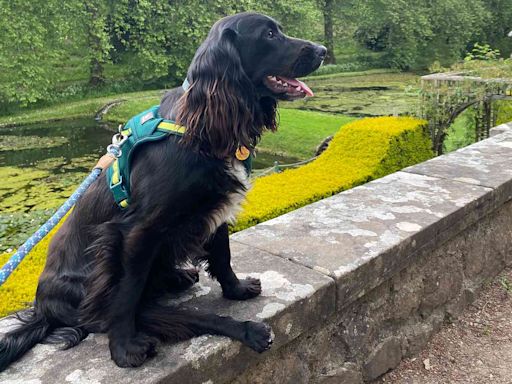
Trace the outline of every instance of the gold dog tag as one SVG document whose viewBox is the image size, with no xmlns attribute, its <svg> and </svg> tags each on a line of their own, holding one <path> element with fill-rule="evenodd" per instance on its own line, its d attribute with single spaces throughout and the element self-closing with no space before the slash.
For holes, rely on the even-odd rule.
<svg viewBox="0 0 512 384">
<path fill-rule="evenodd" d="M 235 155 L 238 160 L 243 161 L 247 159 L 250 155 L 250 153 L 249 149 L 244 146 L 242 146 L 238 148 Z"/>
</svg>

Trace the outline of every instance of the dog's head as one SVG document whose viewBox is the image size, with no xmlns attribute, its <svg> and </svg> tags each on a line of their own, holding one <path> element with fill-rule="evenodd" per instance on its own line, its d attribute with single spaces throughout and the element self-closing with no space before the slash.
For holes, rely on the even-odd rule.
<svg viewBox="0 0 512 384">
<path fill-rule="evenodd" d="M 314 95 L 308 86 L 295 78 L 309 74 L 320 66 L 326 54 L 326 48 L 308 41 L 288 37 L 283 33 L 280 25 L 270 17 L 256 13 L 242 13 L 221 19 L 212 28 L 208 36 L 196 53 L 188 71 L 187 77 L 190 86 L 181 99 L 177 119 L 178 123 L 185 125 L 187 129 L 183 141 L 190 144 L 196 144 L 217 157 L 230 157 L 239 146 L 254 147 L 264 129 L 276 130 L 276 100 L 292 100 Z"/>
</svg>

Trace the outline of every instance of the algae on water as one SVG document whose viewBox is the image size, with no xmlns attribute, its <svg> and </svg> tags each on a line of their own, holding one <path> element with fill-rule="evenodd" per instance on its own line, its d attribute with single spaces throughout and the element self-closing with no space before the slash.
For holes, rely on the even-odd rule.
<svg viewBox="0 0 512 384">
<path fill-rule="evenodd" d="M 50 137 L 28 136 L 0 135 L 0 152 L 5 151 L 10 151 L 14 150 L 18 151 L 27 149 L 46 148 L 53 147 L 57 147 L 68 143 L 68 139 L 64 137 Z"/>
</svg>

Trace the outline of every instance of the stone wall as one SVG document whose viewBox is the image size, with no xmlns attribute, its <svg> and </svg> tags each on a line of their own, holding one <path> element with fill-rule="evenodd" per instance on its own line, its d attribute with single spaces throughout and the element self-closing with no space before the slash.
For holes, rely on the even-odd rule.
<svg viewBox="0 0 512 384">
<path fill-rule="evenodd" d="M 299 337 L 238 377 L 232 383 L 296 383 L 353 384 L 372 380 L 398 365 L 402 357 L 417 354 L 430 338 L 445 322 L 457 317 L 466 306 L 474 299 L 483 283 L 494 276 L 506 266 L 512 264 L 512 201 L 502 207 L 432 250 L 419 252 L 403 270 L 348 305 L 338 309 L 330 318 Z"/>
<path fill-rule="evenodd" d="M 257 276 L 262 280 L 263 296 L 247 302 L 233 302 L 222 299 L 219 286 L 205 278 L 188 292 L 171 300 L 185 306 L 200 307 L 241 319 L 266 320 L 272 327 L 276 338 L 272 350 L 259 355 L 227 338 L 205 336 L 175 345 L 160 346 L 158 355 L 142 367 L 135 369 L 119 369 L 110 361 L 106 338 L 102 335 L 91 335 L 73 350 L 59 351 L 53 346 L 39 345 L 0 376 L 0 382 L 12 384 L 20 382 L 41 383 L 209 383 L 357 383 L 368 382 L 396 366 L 402 357 L 416 354 L 443 323 L 457 316 L 474 298 L 483 283 L 512 263 L 512 127 L 505 125 L 495 131 L 495 136 L 454 153 L 439 157 L 326 199 L 233 235 L 231 240 L 234 256 L 233 265 L 238 274 Z M 0 322 L 0 330 L 6 330 L 13 321 L 8 319 Z"/>
</svg>

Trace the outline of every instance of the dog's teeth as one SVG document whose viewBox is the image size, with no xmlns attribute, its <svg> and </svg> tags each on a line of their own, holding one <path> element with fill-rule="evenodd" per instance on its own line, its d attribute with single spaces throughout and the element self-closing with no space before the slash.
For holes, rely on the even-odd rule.
<svg viewBox="0 0 512 384">
<path fill-rule="evenodd" d="M 282 84 L 281 80 L 277 80 L 278 85 L 279 84 Z"/>
<path fill-rule="evenodd" d="M 288 84 L 285 82 L 282 84 L 286 87 L 288 87 Z"/>
<path fill-rule="evenodd" d="M 273 76 L 270 78 L 272 81 L 276 81 L 277 80 L 275 76 Z"/>
<path fill-rule="evenodd" d="M 302 90 L 300 86 L 298 86 L 295 88 L 297 91 L 301 91 Z"/>
</svg>

